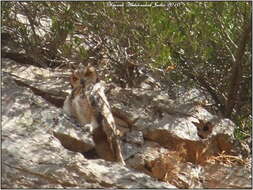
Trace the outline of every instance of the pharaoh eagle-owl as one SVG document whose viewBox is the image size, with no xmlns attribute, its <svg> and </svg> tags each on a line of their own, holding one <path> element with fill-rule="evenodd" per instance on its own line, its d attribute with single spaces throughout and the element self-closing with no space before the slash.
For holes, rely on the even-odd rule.
<svg viewBox="0 0 253 190">
<path fill-rule="evenodd" d="M 85 68 L 83 68 L 73 72 L 70 78 L 70 82 L 72 89 L 72 93 L 65 99 L 63 110 L 69 115 L 73 117 L 81 123 L 85 127 L 90 127 L 93 132 L 93 138 L 97 146 L 96 147 L 98 154 L 103 155 L 106 160 L 114 161 L 118 161 L 125 165 L 124 160 L 122 156 L 118 136 L 119 132 L 116 126 L 113 115 L 112 115 L 110 106 L 104 92 L 104 83 L 98 81 L 98 77 L 95 68 L 89 65 Z M 110 154 L 107 153 L 110 152 Z"/>
</svg>

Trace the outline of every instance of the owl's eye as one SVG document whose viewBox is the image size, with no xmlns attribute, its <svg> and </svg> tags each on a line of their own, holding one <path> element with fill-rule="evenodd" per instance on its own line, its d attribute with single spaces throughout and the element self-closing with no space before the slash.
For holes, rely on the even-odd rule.
<svg viewBox="0 0 253 190">
<path fill-rule="evenodd" d="M 79 79 L 75 76 L 73 76 L 72 79 L 74 82 L 78 80 Z"/>
</svg>

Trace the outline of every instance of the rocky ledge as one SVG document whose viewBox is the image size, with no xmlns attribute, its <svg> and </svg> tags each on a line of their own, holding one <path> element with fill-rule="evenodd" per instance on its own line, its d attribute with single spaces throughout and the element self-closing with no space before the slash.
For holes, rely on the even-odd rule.
<svg viewBox="0 0 253 190">
<path fill-rule="evenodd" d="M 26 83 L 32 86 L 37 86 L 32 79 L 22 77 L 21 67 L 16 73 L 3 68 L 2 75 L 2 188 L 251 188 L 251 178 L 250 149 L 249 145 L 236 140 L 233 136 L 235 124 L 228 119 L 212 115 L 202 104 L 204 97 L 198 89 L 191 89 L 182 93 L 178 98 L 172 99 L 168 93 L 160 89 L 139 88 L 125 89 L 114 87 L 107 93 L 112 110 L 121 133 L 123 155 L 127 165 L 125 167 L 115 162 L 106 161 L 106 153 L 98 155 L 95 150 L 95 144 L 91 132 L 79 125 L 76 121 L 64 114 L 60 106 L 65 97 L 59 98 L 57 104 L 46 96 L 33 89 L 20 84 Z M 61 86 L 55 86 L 51 79 L 51 86 L 60 91 Z M 36 82 L 45 80 L 37 78 Z M 40 84 L 42 90 L 45 83 Z M 50 86 L 50 80 L 46 84 Z"/>
</svg>

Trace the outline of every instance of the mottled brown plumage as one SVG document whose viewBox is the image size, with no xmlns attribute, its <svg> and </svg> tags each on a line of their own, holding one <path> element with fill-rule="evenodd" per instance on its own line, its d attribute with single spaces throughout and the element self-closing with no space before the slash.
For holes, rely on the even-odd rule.
<svg viewBox="0 0 253 190">
<path fill-rule="evenodd" d="M 121 151 L 119 139 L 119 132 L 117 128 L 112 114 L 111 109 L 104 92 L 104 82 L 98 82 L 97 74 L 95 68 L 89 65 L 87 67 L 73 72 L 70 78 L 70 82 L 72 87 L 72 91 L 70 95 L 65 99 L 63 110 L 68 114 L 72 116 L 78 120 L 82 124 L 86 125 L 88 124 L 92 126 L 94 140 L 97 145 L 96 147 L 98 154 L 104 155 L 104 150 L 110 150 L 111 154 L 110 156 L 106 155 L 105 159 L 112 161 L 118 161 L 125 164 Z"/>
</svg>

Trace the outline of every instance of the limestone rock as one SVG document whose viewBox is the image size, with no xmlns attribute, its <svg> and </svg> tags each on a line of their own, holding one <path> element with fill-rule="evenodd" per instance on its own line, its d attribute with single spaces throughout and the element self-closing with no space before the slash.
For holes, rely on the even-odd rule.
<svg viewBox="0 0 253 190">
<path fill-rule="evenodd" d="M 243 189 L 251 189 L 252 185 L 251 180 L 252 182 L 251 170 L 246 168 L 242 166 L 237 166 L 229 167 L 217 164 L 218 165 L 209 165 L 204 168 L 203 176 L 205 180 L 203 182 L 203 188 L 224 188 Z"/>
<path fill-rule="evenodd" d="M 150 141 L 146 141 L 143 147 L 141 147 L 137 153 L 133 156 L 127 160 L 127 165 L 128 165 L 133 168 L 138 169 L 138 170 L 146 173 L 151 175 L 151 162 L 158 158 L 164 154 L 168 152 L 168 150 L 162 147 L 157 143 Z"/>
<path fill-rule="evenodd" d="M 123 151 L 123 156 L 127 164 L 126 167 L 114 162 L 106 161 L 109 154 L 103 139 L 91 133 L 88 128 L 82 126 L 66 115 L 51 102 L 35 94 L 29 89 L 18 86 L 8 73 L 12 69 L 3 69 L 7 72 L 2 72 L 2 183 L 2 188 L 134 188 L 251 188 L 251 164 L 244 164 L 245 158 L 250 156 L 250 148 L 234 138 L 233 134 L 236 127 L 232 121 L 212 115 L 198 101 L 202 101 L 203 96 L 195 90 L 182 89 L 181 97 L 173 97 L 164 90 L 151 89 L 128 88 L 124 89 L 117 87 L 111 89 L 107 94 L 108 99 L 119 127 L 121 131 L 121 147 Z M 44 79 L 36 74 L 26 78 L 24 72 L 16 70 L 15 75 L 21 75 L 23 81 L 35 86 Z M 48 80 L 46 85 L 39 86 L 46 89 L 48 85 L 55 87 L 56 91 L 60 91 L 68 85 L 61 82 L 54 86 L 55 82 Z M 33 68 L 29 68 L 31 72 L 37 73 Z M 194 97 L 201 96 L 197 102 Z M 12 64 L 8 63 L 6 67 L 10 68 Z M 47 76 L 46 71 L 40 74 Z"/>
<path fill-rule="evenodd" d="M 58 121 L 57 125 L 55 125 L 52 131 L 54 136 L 59 139 L 63 146 L 69 150 L 76 152 L 84 153 L 91 150 L 95 147 L 95 144 L 92 137 L 91 131 L 85 126 L 81 126 L 78 124 L 74 123 L 75 121 L 70 118 L 68 118 L 68 116 L 61 114 L 63 115 L 58 115 Z M 57 117 L 56 115 L 58 114 L 55 114 L 56 118 Z"/>
<path fill-rule="evenodd" d="M 59 134 L 63 134 L 79 141 L 83 141 L 83 145 L 85 144 L 85 137 L 78 128 L 68 129 L 69 122 L 63 115 L 61 110 L 52 107 L 39 97 L 34 96 L 32 92 L 23 88 L 16 87 L 10 76 L 6 75 L 3 78 L 3 95 L 2 99 L 3 107 L 9 106 L 4 110 L 2 124 L 2 188 L 84 188 L 82 189 L 90 188 L 175 188 L 175 186 L 162 182 L 160 182 L 147 175 L 128 168 L 116 163 L 113 163 L 99 159 L 95 160 L 88 160 L 80 153 L 82 149 L 88 149 L 89 142 L 85 146 L 75 147 L 71 151 L 67 150 L 64 146 L 70 149 L 64 142 L 60 142 L 55 133 Z M 9 92 L 13 92 L 12 96 L 8 96 Z"/>
<path fill-rule="evenodd" d="M 127 133 L 126 134 L 126 142 L 130 142 L 130 143 L 142 145 L 144 142 L 143 135 L 142 131 L 132 130 L 134 131 L 131 131 Z"/>
</svg>

